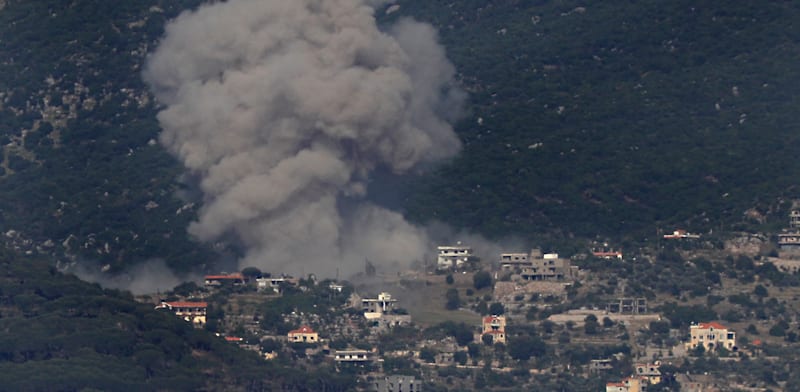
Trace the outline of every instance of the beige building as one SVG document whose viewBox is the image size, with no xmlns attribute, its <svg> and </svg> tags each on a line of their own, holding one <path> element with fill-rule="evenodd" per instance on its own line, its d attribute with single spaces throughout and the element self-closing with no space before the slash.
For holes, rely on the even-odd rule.
<svg viewBox="0 0 800 392">
<path fill-rule="evenodd" d="M 639 379 L 635 377 L 629 377 L 624 379 L 620 382 L 612 382 L 606 384 L 606 392 L 641 392 L 642 390 L 641 383 Z"/>
<path fill-rule="evenodd" d="M 654 363 L 638 363 L 634 365 L 635 372 L 635 376 L 644 381 L 650 384 L 656 384 L 660 383 L 662 379 L 660 369 L 660 362 Z"/>
<path fill-rule="evenodd" d="M 687 349 L 694 349 L 701 345 L 708 351 L 714 351 L 720 347 L 733 351 L 737 351 L 736 342 L 736 337 L 735 332 L 731 331 L 726 327 L 716 322 L 710 322 L 708 323 L 701 323 L 690 326 L 690 340 L 686 345 Z"/>
<path fill-rule="evenodd" d="M 307 326 L 303 326 L 298 329 L 290 331 L 287 335 L 289 343 L 317 343 L 319 340 L 319 335 L 314 330 Z"/>
<path fill-rule="evenodd" d="M 163 302 L 154 308 L 156 309 L 166 309 L 175 313 L 174 314 L 195 325 L 204 325 L 206 322 L 207 302 L 188 302 L 176 301 L 174 302 Z"/>
<path fill-rule="evenodd" d="M 542 258 L 535 259 L 533 258 L 530 259 L 531 265 L 530 267 L 523 268 L 520 275 L 523 280 L 559 280 L 573 277 L 574 272 L 569 259 L 559 258 L 559 254 L 551 253 L 544 254 Z"/>
<path fill-rule="evenodd" d="M 488 334 L 493 337 L 493 343 L 506 343 L 506 334 L 505 332 L 506 320 L 504 316 L 499 316 L 491 315 L 483 318 L 482 325 L 482 332 L 481 337 Z"/>
</svg>

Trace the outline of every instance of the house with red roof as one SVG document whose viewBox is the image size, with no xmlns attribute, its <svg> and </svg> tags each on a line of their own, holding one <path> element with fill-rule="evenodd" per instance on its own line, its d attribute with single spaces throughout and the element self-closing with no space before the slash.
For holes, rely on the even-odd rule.
<svg viewBox="0 0 800 392">
<path fill-rule="evenodd" d="M 504 316 L 491 315 L 483 318 L 482 323 L 482 332 L 481 336 L 487 335 L 491 335 L 494 343 L 506 343 L 506 334 L 505 332 L 506 320 Z"/>
<path fill-rule="evenodd" d="M 303 326 L 298 329 L 292 330 L 287 335 L 289 343 L 316 343 L 319 341 L 319 337 L 318 333 L 308 326 Z"/>
<path fill-rule="evenodd" d="M 699 346 L 703 346 L 707 352 L 714 351 L 720 347 L 733 351 L 737 351 L 736 340 L 736 336 L 735 332 L 728 329 L 728 327 L 716 322 L 708 322 L 696 324 L 690 326 L 690 340 L 686 345 L 687 349 L 695 349 Z"/>
<path fill-rule="evenodd" d="M 195 325 L 201 326 L 206 323 L 207 303 L 205 302 L 197 302 L 177 301 L 169 302 L 163 301 L 154 309 L 165 309 L 173 312 L 174 314 Z"/>
</svg>

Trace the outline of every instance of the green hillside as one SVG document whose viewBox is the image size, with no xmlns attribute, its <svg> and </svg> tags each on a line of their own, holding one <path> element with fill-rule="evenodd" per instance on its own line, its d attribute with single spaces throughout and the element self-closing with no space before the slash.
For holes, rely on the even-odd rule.
<svg viewBox="0 0 800 392">
<path fill-rule="evenodd" d="M 0 255 L 0 388 L 7 391 L 58 391 L 103 390 L 108 391 L 273 390 L 316 391 L 324 387 L 330 390 L 345 390 L 351 381 L 318 370 L 309 372 L 289 367 L 286 363 L 264 361 L 256 353 L 243 350 L 208 331 L 193 328 L 190 324 L 169 313 L 154 310 L 152 304 L 136 303 L 129 293 L 108 290 L 59 273 L 44 260 L 18 257 L 4 250 Z"/>
<path fill-rule="evenodd" d="M 0 226 L 3 232 L 14 230 L 23 238 L 35 243 L 54 242 L 45 251 L 58 255 L 63 251 L 91 258 L 118 270 L 128 264 L 154 257 L 163 257 L 172 268 L 184 270 L 209 260 L 209 252 L 187 238 L 184 230 L 193 216 L 194 207 L 176 198 L 177 178 L 182 170 L 156 142 L 159 130 L 153 103 L 141 79 L 140 70 L 146 54 L 163 32 L 164 23 L 186 7 L 197 5 L 199 1 L 146 1 L 126 2 L 49 0 L 45 1 L 8 1 L 0 13 L 0 77 L 0 142 L 3 146 L 0 185 Z"/>
<path fill-rule="evenodd" d="M 564 234 L 620 236 L 633 233 L 653 235 L 658 227 L 671 230 L 673 224 L 699 230 L 753 227 L 743 214 L 750 208 L 784 222 L 788 199 L 797 198 L 796 179 L 800 173 L 796 157 L 800 144 L 797 88 L 800 84 L 799 4 L 788 2 L 613 1 L 588 4 L 575 1 L 438 1 L 422 2 L 400 1 L 401 9 L 388 15 L 389 19 L 410 15 L 434 23 L 471 96 L 469 111 L 457 130 L 466 144 L 463 153 L 451 164 L 428 176 L 422 190 L 412 195 L 407 209 L 419 220 L 436 218 L 496 236 L 512 233 L 529 236 L 545 230 Z"/>
<path fill-rule="evenodd" d="M 441 220 L 495 237 L 512 234 L 525 238 L 595 236 L 640 238 L 677 225 L 696 231 L 778 227 L 796 194 L 798 135 L 796 86 L 800 85 L 797 17 L 800 5 L 790 2 L 605 2 L 589 5 L 573 1 L 502 1 L 419 2 L 399 1 L 392 12 L 378 11 L 382 24 L 408 15 L 435 25 L 470 97 L 466 113 L 457 128 L 465 149 L 454 161 L 408 182 L 400 198 L 408 216 L 417 221 Z M 191 201 L 191 179 L 181 178 L 182 169 L 155 141 L 159 132 L 154 103 L 141 80 L 141 65 L 163 32 L 163 23 L 200 0 L 149 0 L 119 4 L 94 0 L 7 0 L 0 11 L 0 219 L 0 229 L 14 248 L 64 257 L 93 259 L 117 272 L 130 264 L 159 256 L 178 271 L 206 265 L 219 257 L 207 246 L 193 241 L 185 232 L 199 205 Z"/>
</svg>

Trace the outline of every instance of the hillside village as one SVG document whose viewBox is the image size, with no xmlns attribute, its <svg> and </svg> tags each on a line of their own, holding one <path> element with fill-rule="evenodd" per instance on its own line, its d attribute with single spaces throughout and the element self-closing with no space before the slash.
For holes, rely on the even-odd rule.
<svg viewBox="0 0 800 392">
<path fill-rule="evenodd" d="M 741 238 L 715 249 L 702 242 L 702 236 L 681 230 L 662 235 L 661 248 L 647 253 L 626 252 L 607 243 L 596 243 L 569 258 L 539 249 L 498 254 L 493 260 L 479 260 L 466 243 L 439 247 L 425 269 L 384 275 L 367 261 L 364 272 L 349 281 L 319 280 L 314 276 L 294 277 L 248 268 L 235 273 L 206 276 L 202 285 L 187 282 L 168 293 L 140 298 L 201 328 L 205 328 L 241 348 L 258 352 L 266 360 L 306 366 L 329 366 L 356 379 L 361 391 L 408 391 L 463 389 L 511 390 L 522 385 L 575 385 L 582 389 L 621 392 L 669 390 L 691 391 L 772 390 L 787 388 L 780 374 L 741 372 L 742 366 L 782 367 L 788 350 L 795 348 L 798 340 L 796 311 L 800 309 L 797 269 L 800 264 L 800 213 L 792 212 L 789 228 L 777 235 L 775 243 L 761 242 L 755 254 L 744 254 Z"/>
</svg>

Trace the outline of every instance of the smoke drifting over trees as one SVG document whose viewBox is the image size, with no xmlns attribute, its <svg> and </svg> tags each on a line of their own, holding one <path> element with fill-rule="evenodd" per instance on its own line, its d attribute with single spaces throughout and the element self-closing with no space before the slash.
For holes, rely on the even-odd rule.
<svg viewBox="0 0 800 392">
<path fill-rule="evenodd" d="M 399 174 L 455 155 L 461 147 L 451 125 L 464 96 L 453 84 L 454 71 L 431 26 L 407 19 L 383 32 L 376 25 L 372 0 L 230 0 L 186 12 L 167 25 L 165 37 L 149 59 L 143 77 L 164 107 L 157 117 L 163 129 L 160 141 L 194 174 L 200 176 L 205 205 L 188 231 L 201 240 L 213 241 L 233 233 L 248 249 L 241 263 L 269 270 L 330 275 L 339 268 L 346 274 L 363 268 L 365 258 L 380 264 L 421 260 L 432 246 L 424 230 L 408 224 L 401 215 L 368 202 L 365 185 L 374 169 L 385 168 Z"/>
</svg>

